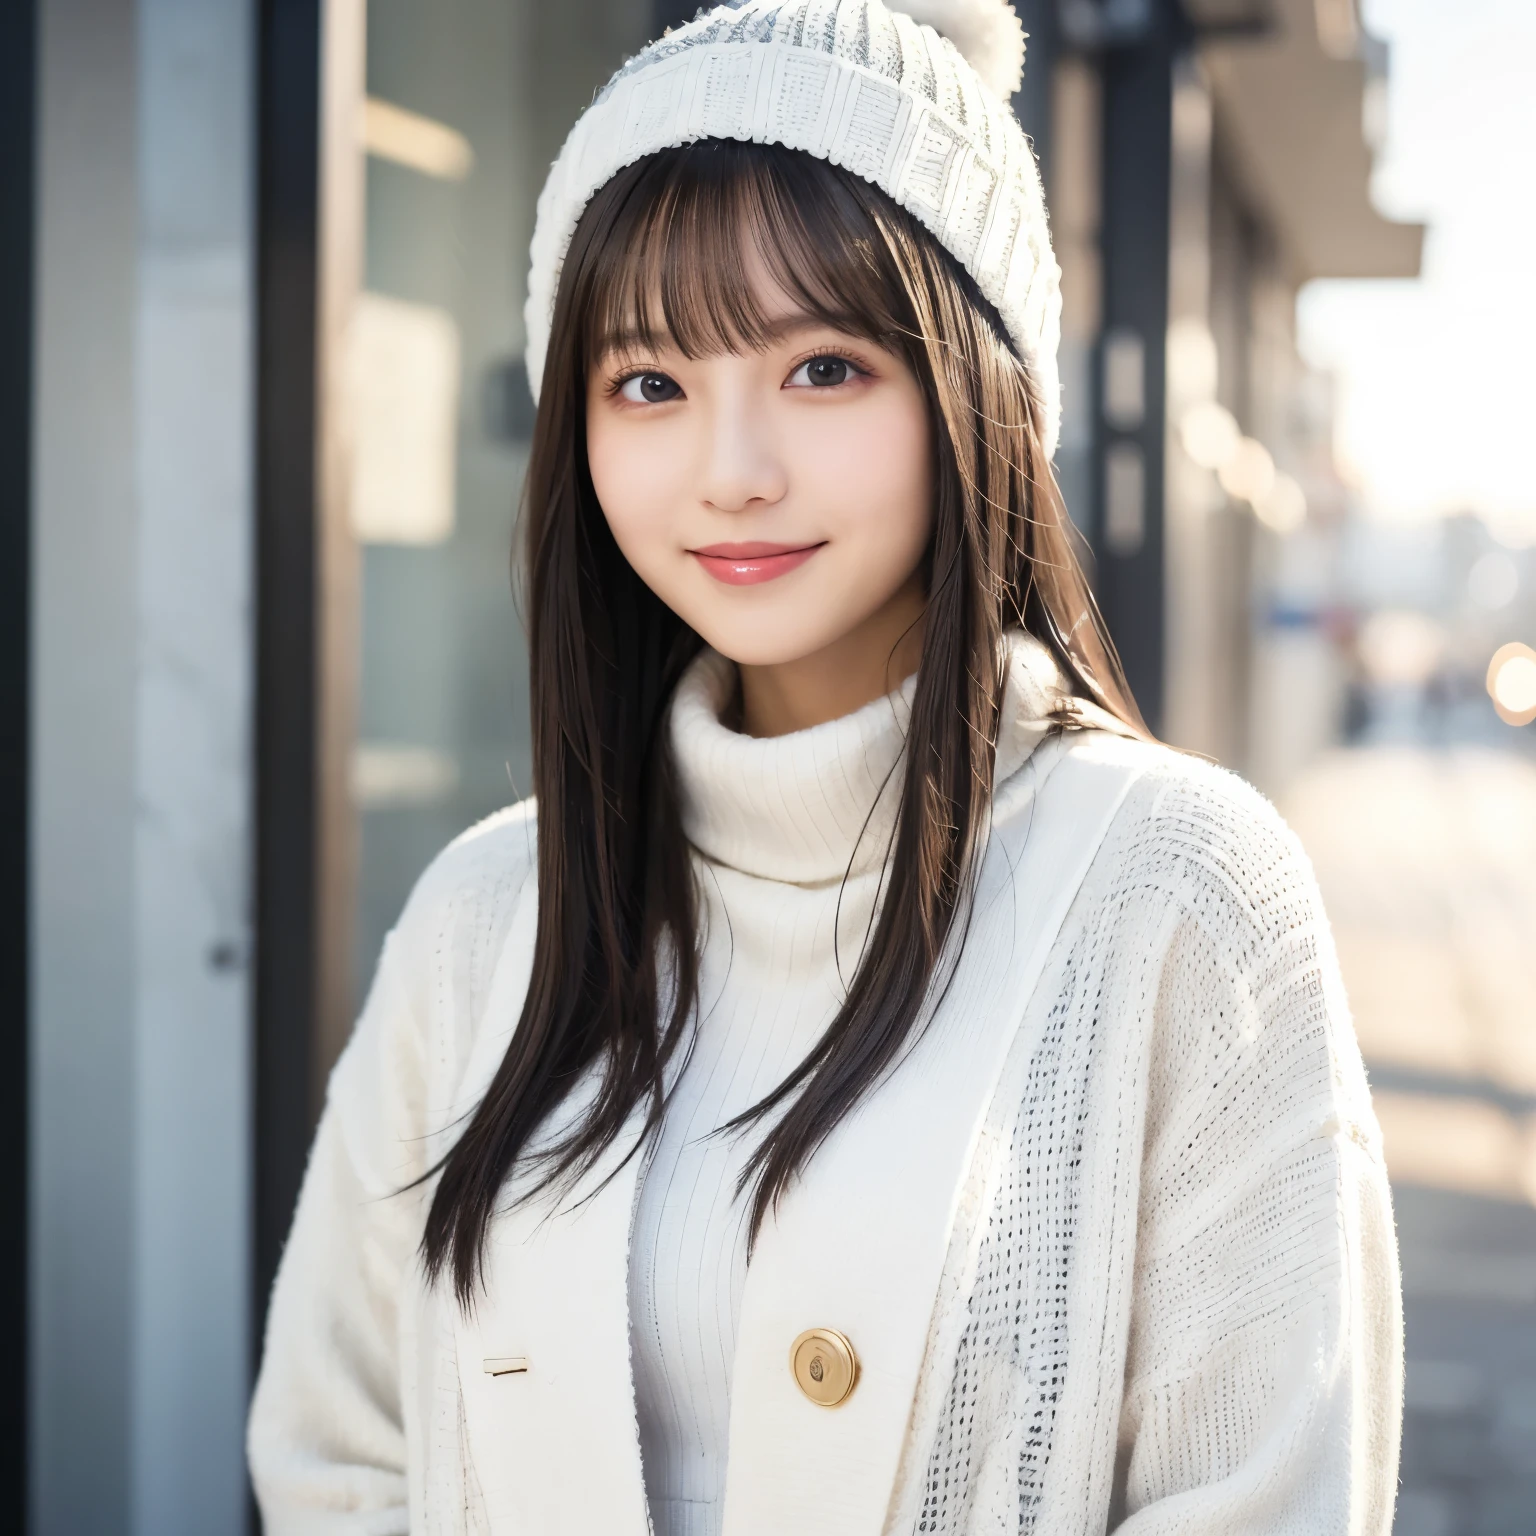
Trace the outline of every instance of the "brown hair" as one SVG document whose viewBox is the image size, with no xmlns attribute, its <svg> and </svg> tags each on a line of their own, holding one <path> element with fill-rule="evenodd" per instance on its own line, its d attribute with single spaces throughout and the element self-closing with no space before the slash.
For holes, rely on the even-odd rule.
<svg viewBox="0 0 1536 1536">
<path fill-rule="evenodd" d="M 697 900 L 664 728 L 671 692 L 702 641 L 639 580 L 616 547 L 590 481 L 585 448 L 586 374 L 614 335 L 669 336 L 687 356 L 763 345 L 767 326 L 747 271 L 748 240 L 775 281 L 810 314 L 900 353 L 920 380 L 933 424 L 935 501 L 924 634 L 884 898 L 841 1007 L 814 1049 L 783 1083 L 729 1127 L 763 1129 L 743 1180 L 753 1185 L 752 1233 L 830 1132 L 899 1056 L 964 937 L 949 945 L 973 875 L 991 787 L 1006 630 L 1021 626 L 1052 649 L 1076 693 L 1145 731 L 1077 558 L 1076 538 L 1040 443 L 1038 397 L 995 312 L 956 262 L 920 225 L 869 183 L 804 153 L 731 141 L 707 141 L 651 156 L 621 171 L 591 199 L 561 270 L 526 489 L 523 526 L 538 827 L 538 921 L 532 973 L 520 1020 L 493 1082 L 442 1167 L 422 1242 L 429 1275 L 448 1270 L 465 1305 L 478 1282 L 486 1230 L 514 1163 L 535 1167 L 535 1187 L 580 1177 L 642 1106 L 648 1135 L 662 1116 L 668 1067 L 687 1047 L 697 988 Z M 597 1072 L 596 1093 L 563 1140 L 532 1150 L 530 1137 L 586 1071 Z"/>
</svg>

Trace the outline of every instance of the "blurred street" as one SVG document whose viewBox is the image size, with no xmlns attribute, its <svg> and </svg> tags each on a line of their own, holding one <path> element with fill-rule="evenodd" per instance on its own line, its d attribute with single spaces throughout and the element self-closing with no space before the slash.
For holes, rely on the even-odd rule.
<svg viewBox="0 0 1536 1536">
<path fill-rule="evenodd" d="M 1511 754 L 1469 749 L 1443 752 L 1393 747 L 1338 751 L 1324 758 L 1296 782 L 1284 806 L 1317 865 L 1371 1078 L 1395 1193 L 1406 1297 L 1407 1404 L 1397 1536 L 1528 1536 L 1536 1527 L 1536 929 L 1536 767 Z"/>
</svg>

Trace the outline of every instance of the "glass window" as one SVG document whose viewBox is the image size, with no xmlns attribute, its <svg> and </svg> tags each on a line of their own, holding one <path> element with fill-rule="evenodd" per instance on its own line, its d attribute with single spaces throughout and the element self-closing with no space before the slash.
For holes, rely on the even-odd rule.
<svg viewBox="0 0 1536 1536">
<path fill-rule="evenodd" d="M 466 826 L 530 790 L 525 645 L 509 577 L 513 522 L 526 460 L 533 410 L 522 366 L 522 309 L 535 201 L 550 160 L 591 93 L 649 34 L 653 8 L 643 0 L 433 0 L 371 0 L 368 9 L 364 138 L 368 151 L 363 275 L 348 346 L 352 443 L 351 517 L 362 550 L 359 728 L 351 775 L 361 832 L 353 963 L 359 996 L 411 884 L 436 851 Z"/>
</svg>

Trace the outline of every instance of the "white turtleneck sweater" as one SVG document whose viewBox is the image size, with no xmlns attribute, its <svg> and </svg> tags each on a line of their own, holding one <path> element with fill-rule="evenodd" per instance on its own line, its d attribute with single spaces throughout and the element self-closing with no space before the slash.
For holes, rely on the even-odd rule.
<svg viewBox="0 0 1536 1536">
<path fill-rule="evenodd" d="M 732 1365 L 746 1270 L 746 1203 L 734 1193 L 751 1139 L 711 1134 L 774 1089 L 812 1048 L 836 1013 L 869 927 L 888 841 L 914 678 L 893 694 L 828 724 L 776 738 L 755 739 L 728 729 L 720 720 L 736 683 L 733 664 L 707 652 L 684 678 L 673 706 L 670 726 L 684 821 L 699 881 L 703 930 L 699 1014 L 693 1051 L 674 1088 L 636 1208 L 629 1277 L 636 1398 L 648 1496 L 656 1536 L 718 1536 L 726 1472 Z M 1012 649 L 995 776 L 1001 790 L 1043 736 L 1056 681 L 1054 665 L 1041 648 L 1020 638 Z"/>
</svg>

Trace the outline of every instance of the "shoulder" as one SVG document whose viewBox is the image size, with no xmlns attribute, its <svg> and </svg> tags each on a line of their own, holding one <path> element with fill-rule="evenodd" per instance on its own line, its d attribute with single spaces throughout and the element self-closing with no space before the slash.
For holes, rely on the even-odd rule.
<svg viewBox="0 0 1536 1536">
<path fill-rule="evenodd" d="M 1116 740 L 1106 750 L 1130 769 L 1133 778 L 1095 859 L 1091 881 L 1097 896 L 1125 915 L 1161 913 L 1166 924 L 1176 921 L 1198 925 L 1238 964 L 1256 962 L 1260 950 L 1292 942 L 1322 924 L 1321 902 L 1307 854 L 1270 800 L 1236 774 L 1202 759 L 1158 744 Z M 1090 739 L 1081 750 L 1105 752 L 1105 747 Z"/>
<path fill-rule="evenodd" d="M 462 1068 L 495 966 L 523 891 L 534 881 L 534 820 L 531 802 L 495 814 L 458 837 L 435 858 L 419 878 L 385 943 L 359 1017 L 329 1079 L 327 1098 L 356 1169 L 371 1169 L 380 1194 L 399 1190 L 445 1150 L 435 1138 L 457 1118 L 449 1113 L 451 1094 Z"/>
<path fill-rule="evenodd" d="M 1335 951 L 1312 866 L 1298 839 L 1266 797 L 1234 773 L 1168 748 L 1137 743 L 1127 749 L 1139 768 L 1079 892 L 1066 948 L 1077 986 L 1126 1033 L 1118 1060 L 1140 1059 L 1149 1082 L 1149 1127 L 1172 1127 L 1167 1174 L 1172 1179 L 1196 1136 L 1196 1124 L 1238 1125 L 1256 1157 L 1308 1140 L 1336 1109 L 1361 1126 L 1369 1125 L 1368 1098 Z M 1199 1134 L 1234 1166 L 1241 1152 L 1213 1129 Z"/>
<path fill-rule="evenodd" d="M 478 1014 L 519 904 L 537 889 L 536 808 L 532 798 L 492 814 L 454 839 L 434 858 L 416 882 L 388 942 L 389 957 L 409 993 L 413 1012 L 425 1023 L 448 1010 L 462 1023 L 471 1022 Z"/>
<path fill-rule="evenodd" d="M 1143 823 L 1174 831 L 1181 827 L 1198 842 L 1215 845 L 1243 841 L 1251 837 L 1292 840 L 1292 835 L 1272 803 L 1243 777 L 1204 758 L 1159 743 L 1115 736 L 1104 730 L 1088 730 L 1063 739 L 1066 756 L 1122 764 L 1133 781 L 1119 820 L 1122 824 Z"/>
<path fill-rule="evenodd" d="M 517 886 L 535 870 L 537 823 L 535 803 L 531 798 L 497 811 L 463 832 L 439 852 L 419 877 L 407 901 L 401 920 L 401 928 L 437 924 L 449 910 L 496 901 L 509 886 Z"/>
<path fill-rule="evenodd" d="M 1115 991 L 1140 998 L 1155 1062 L 1154 1076 L 1170 1093 L 1181 1080 L 1202 1102 L 1216 1084 L 1245 1084 L 1274 1110 L 1277 1134 L 1308 1133 L 1316 1106 L 1342 1096 L 1364 1104 L 1365 1087 L 1330 929 L 1312 866 L 1299 840 L 1267 798 L 1239 776 L 1201 759 L 1160 747 L 1136 745 L 1141 767 L 1096 862 L 1086 922 L 1097 926 Z M 1280 1114 L 1284 1102 L 1302 1119 Z"/>
</svg>

